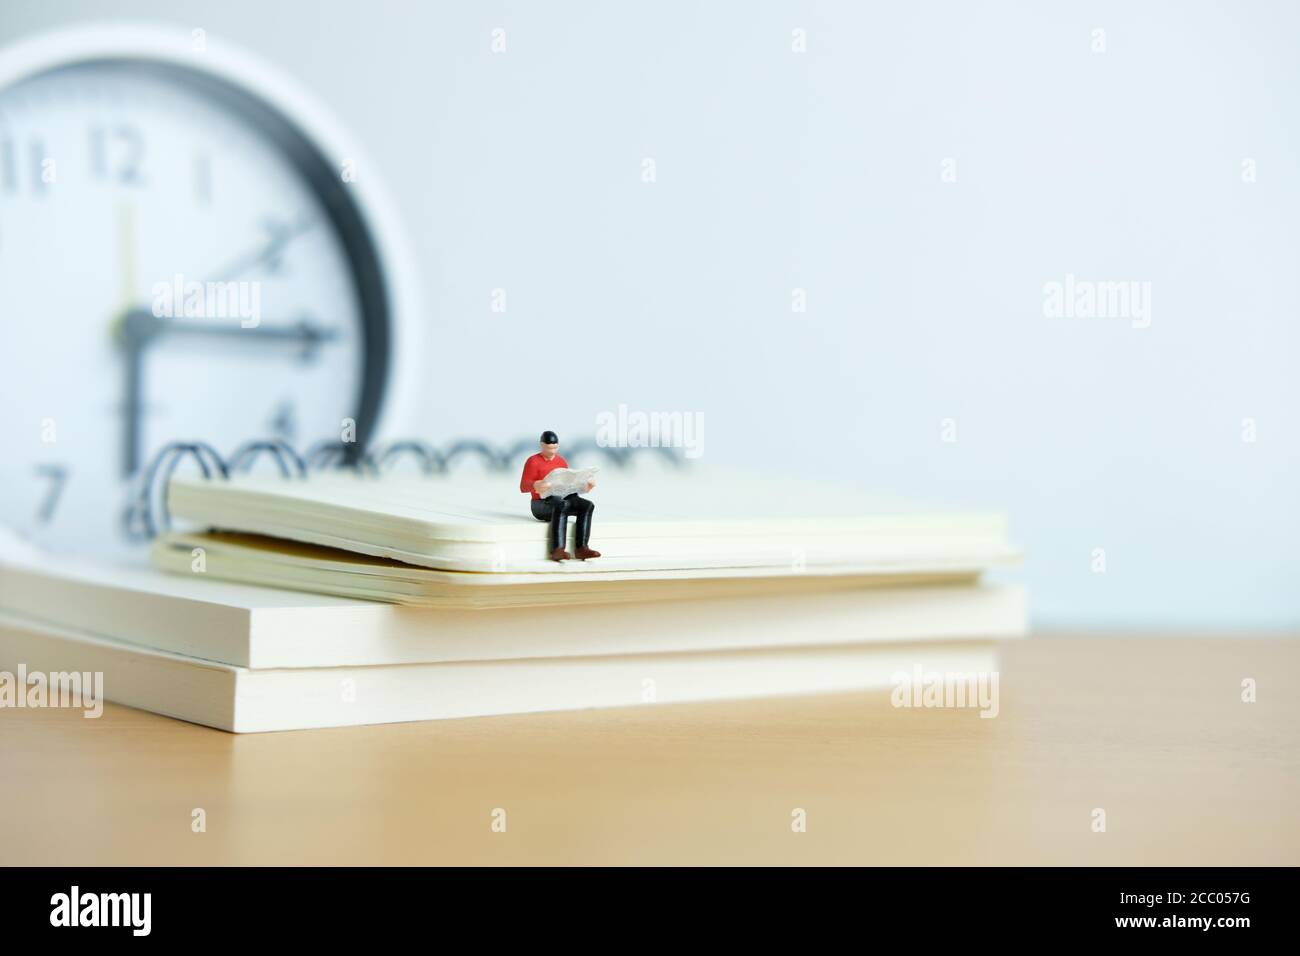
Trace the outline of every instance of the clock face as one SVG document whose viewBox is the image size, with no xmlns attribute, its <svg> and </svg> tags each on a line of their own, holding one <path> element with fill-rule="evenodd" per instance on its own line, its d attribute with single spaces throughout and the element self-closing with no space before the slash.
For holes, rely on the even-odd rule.
<svg viewBox="0 0 1300 956">
<path fill-rule="evenodd" d="M 377 414 L 387 371 L 388 313 L 377 255 L 342 169 L 326 159 L 284 115 L 223 79 L 158 60 L 103 59 L 60 65 L 0 89 L 0 381 L 6 430 L 0 464 L 0 522 L 56 549 L 91 553 L 120 550 L 126 540 L 123 509 L 151 457 L 169 440 L 203 440 L 225 454 L 248 439 L 278 437 L 297 447 L 339 436 L 350 419 L 364 437 Z"/>
</svg>

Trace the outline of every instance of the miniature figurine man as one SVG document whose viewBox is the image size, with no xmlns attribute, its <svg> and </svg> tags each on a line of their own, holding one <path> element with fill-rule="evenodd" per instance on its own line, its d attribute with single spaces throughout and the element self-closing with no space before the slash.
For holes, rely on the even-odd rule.
<svg viewBox="0 0 1300 956">
<path fill-rule="evenodd" d="M 520 485 L 520 493 L 532 493 L 531 512 L 536 519 L 549 522 L 549 558 L 555 561 L 569 560 L 571 556 L 565 549 L 569 515 L 575 516 L 576 557 L 581 560 L 600 557 L 600 553 L 588 547 L 594 504 L 575 493 L 562 497 L 550 494 L 551 486 L 545 479 L 550 472 L 558 468 L 568 468 L 567 462 L 558 453 L 558 438 L 555 432 L 548 430 L 540 435 L 540 452 L 528 458 L 524 465 Z M 587 481 L 586 491 L 590 491 L 594 486 L 594 481 Z"/>
</svg>

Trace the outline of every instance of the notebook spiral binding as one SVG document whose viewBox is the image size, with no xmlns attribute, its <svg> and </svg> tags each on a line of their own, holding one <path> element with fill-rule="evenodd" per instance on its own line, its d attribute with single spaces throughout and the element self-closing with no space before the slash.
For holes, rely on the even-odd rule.
<svg viewBox="0 0 1300 956">
<path fill-rule="evenodd" d="M 246 441 L 224 459 L 211 445 L 200 441 L 173 441 L 164 446 L 141 473 L 141 480 L 132 494 L 121 518 L 126 532 L 133 540 L 149 540 L 171 527 L 167 493 L 169 482 L 183 462 L 194 461 L 205 479 L 249 471 L 260 458 L 271 457 L 286 480 L 305 479 L 312 470 L 347 469 L 377 477 L 403 458 L 414 458 L 423 473 L 431 476 L 445 473 L 460 459 L 477 456 L 493 470 L 503 472 L 518 464 L 521 456 L 537 447 L 535 439 L 521 440 L 508 447 L 498 448 L 479 440 L 459 440 L 442 449 L 418 439 L 402 439 L 368 449 L 352 443 L 326 439 L 313 445 L 301 454 L 284 440 L 271 438 Z M 571 458 L 590 453 L 601 454 L 617 468 L 628 468 L 635 452 L 656 452 L 677 468 L 684 462 L 669 448 L 623 448 L 602 446 L 592 440 L 583 440 L 565 448 Z"/>
</svg>

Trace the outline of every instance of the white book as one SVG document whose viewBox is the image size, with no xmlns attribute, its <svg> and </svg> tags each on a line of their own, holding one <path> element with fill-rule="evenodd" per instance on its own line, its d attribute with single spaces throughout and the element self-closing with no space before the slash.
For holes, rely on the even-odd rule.
<svg viewBox="0 0 1300 956">
<path fill-rule="evenodd" d="M 0 609 L 78 632 L 252 669 L 333 667 L 699 651 L 940 639 L 948 640 L 1017 637 L 1025 633 L 1025 597 L 1020 587 L 977 584 L 974 579 L 885 587 L 869 579 L 804 577 L 730 582 L 746 589 L 720 592 L 689 590 L 701 582 L 638 582 L 630 594 L 611 584 L 605 590 L 623 597 L 618 603 L 581 603 L 571 606 L 531 606 L 482 610 L 462 607 L 416 608 L 229 583 L 203 574 L 167 575 L 145 568 L 77 563 L 35 556 L 0 563 Z"/>
<path fill-rule="evenodd" d="M 732 651 L 703 654 L 659 654 L 380 666 L 255 670 L 191 658 L 91 636 L 0 613 L 0 671 L 51 674 L 102 673 L 104 697 L 114 702 L 233 732 L 258 732 L 559 710 L 641 705 L 888 688 L 900 674 L 929 673 L 979 674 L 997 671 L 995 646 L 988 642 L 894 644 Z"/>
<path fill-rule="evenodd" d="M 823 569 L 836 573 L 975 572 L 1013 560 L 1018 552 L 1008 543 L 1002 515 L 940 511 L 803 481 L 772 480 L 715 469 L 690 469 L 651 477 L 609 473 L 589 496 L 595 504 L 591 544 L 603 557 L 589 561 L 547 561 L 546 525 L 528 514 L 529 497 L 519 493 L 514 475 L 374 476 L 332 471 L 293 479 L 263 474 L 237 474 L 227 479 L 174 477 L 167 486 L 171 514 L 206 529 L 243 532 L 314 544 L 440 570 L 498 574 L 600 576 L 620 573 L 653 578 L 693 571 L 696 576 L 720 576 L 747 568 L 788 575 Z"/>
</svg>

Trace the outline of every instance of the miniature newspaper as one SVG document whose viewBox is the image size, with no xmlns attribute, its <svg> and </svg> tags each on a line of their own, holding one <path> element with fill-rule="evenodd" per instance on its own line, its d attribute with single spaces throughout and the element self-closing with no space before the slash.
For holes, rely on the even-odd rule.
<svg viewBox="0 0 1300 956">
<path fill-rule="evenodd" d="M 578 494 L 586 492 L 588 483 L 593 481 L 598 469 L 593 467 L 578 469 L 558 468 L 547 473 L 544 479 L 550 486 L 547 496 L 552 495 L 562 497 L 572 494 Z"/>
</svg>

